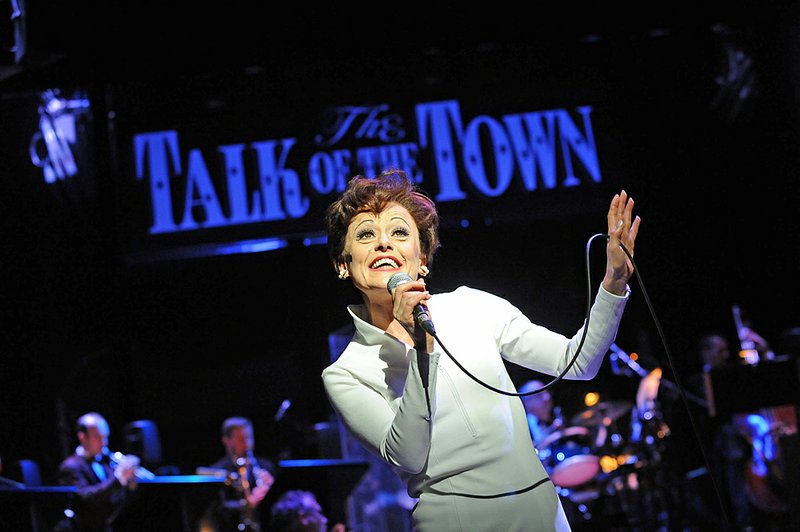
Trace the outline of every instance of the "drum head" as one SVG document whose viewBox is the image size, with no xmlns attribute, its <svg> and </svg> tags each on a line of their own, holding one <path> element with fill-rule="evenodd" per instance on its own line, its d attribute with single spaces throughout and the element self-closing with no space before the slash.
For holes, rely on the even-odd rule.
<svg viewBox="0 0 800 532">
<path fill-rule="evenodd" d="M 599 457 L 594 454 L 591 436 L 588 428 L 580 426 L 570 426 L 562 429 L 549 435 L 542 443 L 539 455 L 554 484 L 561 487 L 576 487 L 591 480 L 600 472 Z"/>
<path fill-rule="evenodd" d="M 585 483 L 593 479 L 600 472 L 599 458 L 598 456 L 587 454 L 580 454 L 568 457 L 556 464 L 551 473 L 551 479 L 555 485 L 562 487 L 574 487 Z"/>
</svg>

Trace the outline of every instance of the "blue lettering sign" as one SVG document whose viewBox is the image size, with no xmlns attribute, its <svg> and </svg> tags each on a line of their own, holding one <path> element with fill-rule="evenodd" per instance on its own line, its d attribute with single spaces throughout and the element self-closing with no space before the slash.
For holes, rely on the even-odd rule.
<svg viewBox="0 0 800 532">
<path fill-rule="evenodd" d="M 307 213 L 309 206 L 309 199 L 303 196 L 297 172 L 285 167 L 289 151 L 296 142 L 295 138 L 288 138 L 277 141 L 272 140 L 252 143 L 252 147 L 256 150 L 258 176 L 263 208 L 262 221 L 286 219 L 287 214 L 293 218 L 299 218 Z M 276 159 L 276 153 L 279 149 L 280 153 Z"/>
<path fill-rule="evenodd" d="M 532 191 L 537 189 L 537 167 L 541 173 L 541 179 L 545 189 L 554 189 L 556 185 L 556 130 L 555 125 L 556 111 L 546 111 L 504 116 L 503 121 L 507 128 L 519 170 L 526 190 Z"/>
<path fill-rule="evenodd" d="M 490 197 L 497 197 L 504 193 L 511 182 L 514 168 L 512 151 L 508 137 L 502 125 L 496 120 L 487 116 L 478 116 L 469 123 L 464 136 L 463 156 L 465 169 L 470 180 L 483 195 Z M 480 133 L 481 126 L 485 126 L 492 148 L 491 159 L 495 163 L 492 174 L 496 176 L 496 185 L 492 185 L 487 174 L 482 151 Z"/>
<path fill-rule="evenodd" d="M 178 146 L 178 131 L 162 131 L 164 132 L 145 133 L 134 136 L 134 148 L 136 172 L 136 179 L 143 180 L 145 173 L 145 159 L 148 164 L 151 203 L 152 207 L 153 223 L 149 231 L 152 234 L 171 232 L 177 231 L 173 216 L 170 183 L 170 161 L 176 174 L 181 174 L 181 165 Z"/>
<path fill-rule="evenodd" d="M 467 196 L 460 188 L 458 181 L 458 172 L 452 135 L 460 146 L 462 142 L 462 128 L 459 102 L 455 100 L 441 101 L 416 105 L 416 112 L 418 132 L 418 142 L 421 149 L 430 148 L 433 152 L 436 171 L 439 181 L 439 192 L 435 197 L 435 201 L 450 201 L 463 199 Z"/>
</svg>

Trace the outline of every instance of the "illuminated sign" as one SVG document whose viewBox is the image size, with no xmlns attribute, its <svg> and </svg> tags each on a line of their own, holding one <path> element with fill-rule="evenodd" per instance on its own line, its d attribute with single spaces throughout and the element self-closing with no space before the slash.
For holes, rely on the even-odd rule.
<svg viewBox="0 0 800 532">
<path fill-rule="evenodd" d="M 486 115 L 464 117 L 457 99 L 415 104 L 412 120 L 385 104 L 370 106 L 343 106 L 332 109 L 323 130 L 314 135 L 312 152 L 298 148 L 303 144 L 300 136 L 249 140 L 210 147 L 182 146 L 179 130 L 134 133 L 132 146 L 136 181 L 146 185 L 151 217 L 148 234 L 157 235 L 250 224 L 265 224 L 305 219 L 314 209 L 315 202 L 329 204 L 329 195 L 342 191 L 348 178 L 356 174 L 372 176 L 389 167 L 403 169 L 441 204 L 478 198 L 490 200 L 523 191 L 577 187 L 585 183 L 598 183 L 603 180 L 592 126 L 590 106 L 527 111 L 497 117 Z"/>
<path fill-rule="evenodd" d="M 39 117 L 39 129 L 31 138 L 29 153 L 31 161 L 35 166 L 42 168 L 45 182 L 49 184 L 75 176 L 79 170 L 73 148 L 78 142 L 78 121 L 89 116 L 89 100 L 83 94 L 72 97 L 63 97 L 58 89 L 43 91 L 38 111 Z"/>
</svg>

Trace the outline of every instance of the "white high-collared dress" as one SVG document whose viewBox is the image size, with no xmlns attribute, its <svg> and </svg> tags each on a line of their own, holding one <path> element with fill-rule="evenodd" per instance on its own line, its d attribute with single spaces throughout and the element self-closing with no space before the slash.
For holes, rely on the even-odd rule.
<svg viewBox="0 0 800 532">
<path fill-rule="evenodd" d="M 370 451 L 385 460 L 407 484 L 409 496 L 420 499 L 413 512 L 414 529 L 421 532 L 464 531 L 529 531 L 570 530 L 554 487 L 535 452 L 521 400 L 486 389 L 463 372 L 436 342 L 430 357 L 429 374 L 430 417 L 414 348 L 369 323 L 365 304 L 347 307 L 355 323 L 355 334 L 341 356 L 321 373 L 325 389 L 333 407 L 349 431 Z M 572 357 L 580 341 L 583 326 L 570 338 L 533 323 L 507 300 L 483 291 L 463 286 L 451 292 L 433 295 L 427 304 L 439 338 L 458 362 L 477 378 L 496 388 L 517 392 L 502 359 L 554 376 L 560 373 Z M 600 287 L 590 312 L 589 328 L 581 353 L 565 378 L 589 380 L 597 374 L 604 356 L 614 339 L 630 292 L 618 297 Z"/>
</svg>

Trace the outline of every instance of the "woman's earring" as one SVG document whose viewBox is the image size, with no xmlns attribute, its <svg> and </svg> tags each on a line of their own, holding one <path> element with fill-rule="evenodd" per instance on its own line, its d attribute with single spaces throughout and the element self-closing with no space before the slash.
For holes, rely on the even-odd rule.
<svg viewBox="0 0 800 532">
<path fill-rule="evenodd" d="M 343 268 L 339 270 L 339 272 L 338 276 L 340 280 L 345 280 L 348 278 L 349 274 L 347 269 Z"/>
<path fill-rule="evenodd" d="M 420 276 L 424 277 L 428 275 L 430 272 L 429 268 L 425 265 L 424 264 L 420 266 L 418 271 Z"/>
</svg>

